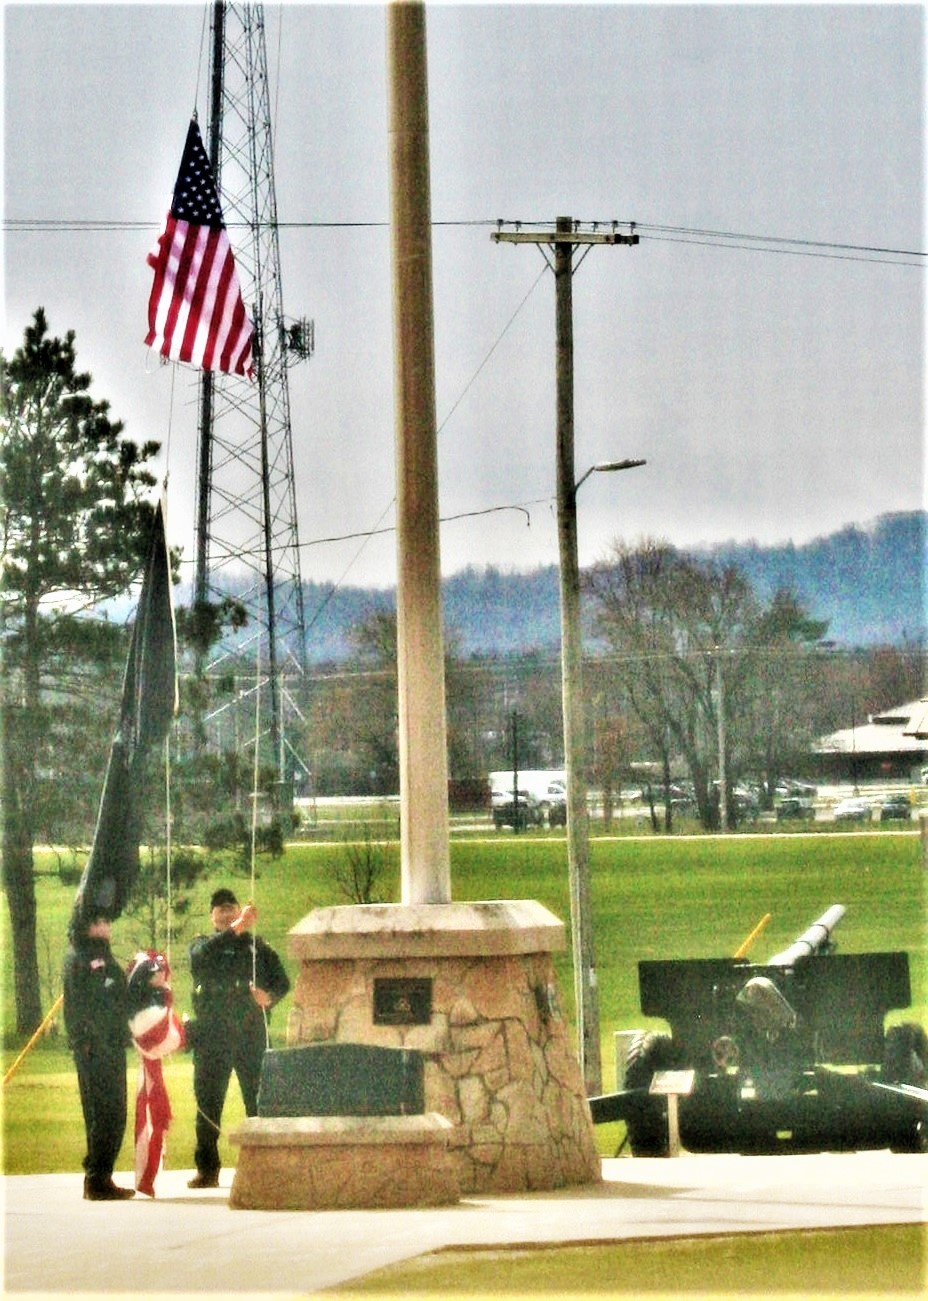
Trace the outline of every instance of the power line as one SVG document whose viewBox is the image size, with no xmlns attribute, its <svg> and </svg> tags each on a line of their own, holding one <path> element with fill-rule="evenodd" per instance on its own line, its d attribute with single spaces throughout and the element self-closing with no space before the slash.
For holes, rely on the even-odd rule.
<svg viewBox="0 0 928 1301">
<path fill-rule="evenodd" d="M 544 497 L 521 503 L 505 504 L 471 510 L 441 517 L 439 523 L 443 524 L 456 521 L 509 511 L 520 511 L 526 518 L 526 524 L 530 527 L 531 519 L 529 507 L 553 503 L 554 497 Z M 375 527 L 337 535 L 322 536 L 301 542 L 297 545 L 302 549 L 348 541 L 366 539 L 395 532 L 395 525 Z M 245 557 L 265 555 L 263 547 L 250 550 L 237 550 L 236 555 Z M 189 565 L 195 563 L 191 560 L 181 560 L 181 565 Z"/>
<path fill-rule="evenodd" d="M 769 247 L 759 248 L 751 244 L 677 236 L 652 235 L 643 237 L 654 242 L 665 242 L 719 248 L 727 248 L 744 251 L 818 258 L 900 266 L 922 267 L 921 263 L 901 260 L 905 256 L 922 257 L 926 255 L 917 253 L 907 254 L 900 253 L 896 256 L 876 256 L 869 250 L 864 254 L 830 252 L 826 253 L 807 247 Z"/>
<path fill-rule="evenodd" d="M 560 656 L 555 652 L 526 650 L 513 652 L 485 653 L 483 658 L 462 660 L 454 663 L 454 673 L 459 676 L 510 678 L 517 675 L 545 672 L 556 673 L 560 667 Z M 321 667 L 308 673 L 307 680 L 316 683 L 359 680 L 386 681 L 395 676 L 395 670 L 388 668 L 353 667 L 341 660 L 342 667 L 330 670 Z M 656 657 L 651 651 L 588 653 L 584 655 L 584 665 L 589 669 L 616 667 L 641 661 L 651 661 Z M 826 649 L 813 644 L 805 650 L 804 660 L 851 660 L 867 654 L 859 648 L 834 647 Z M 698 650 L 675 656 L 663 653 L 657 657 L 687 660 L 705 660 L 709 652 Z M 788 653 L 789 648 L 769 647 L 769 657 Z M 747 647 L 744 652 L 757 654 L 759 647 Z"/>
<path fill-rule="evenodd" d="M 159 223 L 149 220 L 89 218 L 16 218 L 4 217 L 2 223 L 3 229 L 12 233 L 73 232 L 72 233 L 146 230 L 158 231 L 162 228 Z M 359 221 L 302 220 L 298 221 L 278 220 L 272 224 L 277 230 L 290 229 L 389 229 L 389 222 L 381 220 Z M 487 219 L 432 221 L 432 227 L 487 227 L 497 224 Z M 226 220 L 228 230 L 245 229 L 250 231 L 269 228 L 270 223 L 262 222 L 252 223 L 232 220 Z"/>
<path fill-rule="evenodd" d="M 926 258 L 928 253 L 922 250 L 809 239 L 802 237 L 764 235 L 747 232 L 644 222 L 583 221 L 575 223 L 578 229 L 605 229 L 612 225 L 632 225 L 640 237 L 658 242 L 702 243 L 708 247 L 733 248 L 758 252 L 792 253 L 836 259 L 874 261 L 897 258 Z M 12 233 L 73 233 L 139 231 L 158 231 L 158 223 L 146 220 L 87 218 L 6 218 L 2 222 L 4 232 Z M 364 221 L 330 220 L 278 220 L 276 224 L 278 230 L 342 230 L 389 229 L 389 222 L 380 220 Z M 432 220 L 433 228 L 499 227 L 504 225 L 525 229 L 550 225 L 549 221 L 476 218 L 472 219 Z M 229 230 L 242 226 L 246 223 L 228 222 Z M 891 263 L 895 265 L 923 265 L 919 263 Z"/>
<path fill-rule="evenodd" d="M 542 269 L 507 321 L 453 405 L 436 429 L 436 436 L 440 434 L 488 362 L 539 284 L 544 273 Z M 395 503 L 395 496 L 381 513 L 373 529 L 360 534 L 348 535 L 363 539 L 358 549 L 316 610 L 307 627 L 307 633 L 311 630 L 345 580 L 373 536 L 380 532 L 391 531 L 378 527 Z M 474 511 L 450 518 L 461 518 L 511 509 L 522 510 L 531 522 L 526 506 L 539 503 L 533 502 L 519 505 L 495 506 L 483 511 Z"/>
<path fill-rule="evenodd" d="M 764 245 L 783 245 L 802 246 L 814 249 L 905 256 L 927 256 L 918 250 L 854 244 L 841 242 L 812 240 L 807 238 L 763 235 L 737 231 L 642 222 L 625 220 L 608 222 L 576 220 L 573 229 L 595 231 L 617 226 L 630 226 L 638 235 L 654 233 L 702 237 L 710 239 L 741 240 Z M 519 226 L 546 226 L 549 222 L 504 222 L 503 224 Z"/>
</svg>

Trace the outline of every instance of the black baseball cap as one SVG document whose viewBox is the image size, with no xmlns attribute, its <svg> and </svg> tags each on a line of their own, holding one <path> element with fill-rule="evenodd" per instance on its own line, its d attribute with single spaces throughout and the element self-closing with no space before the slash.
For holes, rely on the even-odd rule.
<svg viewBox="0 0 928 1301">
<path fill-rule="evenodd" d="M 238 901 L 234 893 L 231 889 L 223 887 L 216 890 L 213 894 L 210 901 L 210 910 L 223 905 L 238 905 Z"/>
</svg>

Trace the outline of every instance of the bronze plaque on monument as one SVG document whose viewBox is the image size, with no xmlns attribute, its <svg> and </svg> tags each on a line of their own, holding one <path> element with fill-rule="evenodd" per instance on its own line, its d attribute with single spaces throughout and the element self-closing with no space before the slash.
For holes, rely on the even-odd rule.
<svg viewBox="0 0 928 1301">
<path fill-rule="evenodd" d="M 432 1006 L 432 980 L 427 978 L 375 978 L 373 992 L 373 1022 L 378 1025 L 426 1025 L 430 1023 Z"/>
</svg>

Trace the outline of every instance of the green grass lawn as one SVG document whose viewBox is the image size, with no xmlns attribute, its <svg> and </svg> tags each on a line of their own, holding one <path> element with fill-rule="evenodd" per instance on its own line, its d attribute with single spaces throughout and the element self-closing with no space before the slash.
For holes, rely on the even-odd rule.
<svg viewBox="0 0 928 1301">
<path fill-rule="evenodd" d="M 62 1047 L 47 1047 L 32 1054 L 28 1066 L 24 1066 L 4 1088 L 3 1174 L 79 1172 L 85 1149 L 77 1082 L 70 1056 Z M 195 1107 L 193 1096 L 192 1058 L 186 1054 L 176 1054 L 164 1062 L 164 1074 L 173 1114 L 165 1151 L 165 1169 L 187 1169 L 193 1167 Z M 224 1114 L 220 1150 L 223 1166 L 234 1167 L 238 1154 L 225 1135 L 244 1118 L 244 1109 L 234 1080 Z M 127 1082 L 129 1102 L 129 1121 L 116 1169 L 126 1172 L 134 1170 L 132 1127 L 137 1071 L 134 1052 L 128 1054 Z"/>
<path fill-rule="evenodd" d="M 614 1085 L 613 1031 L 646 1023 L 637 1010 L 637 960 L 649 957 L 693 957 L 731 954 L 766 912 L 774 916 L 751 954 L 759 961 L 782 948 L 833 902 L 849 909 L 837 935 L 844 952 L 902 948 L 910 953 L 914 1008 L 891 1019 L 919 1019 L 928 1026 L 928 988 L 925 977 L 925 880 L 917 834 L 849 833 L 837 835 L 594 839 L 590 851 L 605 1090 Z M 75 1076 L 60 1034 L 45 1037 L 4 1089 L 4 1170 L 8 1173 L 79 1170 L 84 1148 Z M 453 895 L 457 899 L 534 898 L 567 922 L 569 915 L 565 841 L 559 836 L 511 836 L 451 841 Z M 294 845 L 280 861 L 262 862 L 255 888 L 261 934 L 286 956 L 286 931 L 315 907 L 344 902 L 333 882 L 340 845 Z M 50 1006 L 60 989 L 59 975 L 75 888 L 51 874 L 36 878 L 45 1006 Z M 191 1166 L 193 1139 L 192 1065 L 189 1056 L 178 1054 L 164 1066 L 175 1116 L 168 1148 L 168 1164 L 178 1169 Z M 3 1023 L 8 1028 L 15 1022 L 8 910 L 4 906 L 0 923 Z M 186 960 L 187 935 L 172 955 L 179 1010 L 190 1010 L 190 983 Z M 114 925 L 114 952 L 126 960 L 146 939 L 126 917 Z M 556 959 L 563 1006 L 572 1018 L 574 986 L 567 954 Z M 201 884 L 194 902 L 195 927 L 208 927 L 207 900 L 218 879 Z M 275 1011 L 272 1027 L 275 1046 L 282 1046 L 289 999 Z M 26 1039 L 6 1031 L 3 1058 L 5 1071 Z M 242 1113 L 237 1088 L 231 1088 L 225 1125 L 230 1128 Z M 614 1127 L 598 1127 L 597 1138 L 605 1155 L 615 1151 Z M 387 899 L 399 897 L 395 865 L 384 890 Z M 248 893 L 249 881 L 231 878 L 241 899 Z M 120 1167 L 128 1170 L 132 1154 L 127 1142 Z M 135 1069 L 130 1057 L 130 1093 L 134 1091 Z M 226 1149 L 224 1161 L 234 1164 L 234 1151 Z"/>
<path fill-rule="evenodd" d="M 833 1295 L 885 1297 L 925 1296 L 926 1227 L 908 1225 L 805 1231 L 787 1234 L 762 1233 L 548 1247 L 539 1249 L 443 1250 L 374 1272 L 342 1288 L 329 1289 L 330 1293 L 362 1297 L 394 1296 L 413 1301 L 419 1296 L 464 1297 L 566 1296 L 576 1301 L 584 1297 L 742 1297 Z"/>
</svg>

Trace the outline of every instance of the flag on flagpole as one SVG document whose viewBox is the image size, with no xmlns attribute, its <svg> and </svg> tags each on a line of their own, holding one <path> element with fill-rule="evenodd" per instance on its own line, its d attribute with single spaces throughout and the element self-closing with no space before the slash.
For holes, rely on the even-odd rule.
<svg viewBox="0 0 928 1301">
<path fill-rule="evenodd" d="M 112 746 L 91 851 L 79 883 L 73 913 L 74 920 L 91 920 L 98 916 L 118 917 L 123 909 L 138 874 L 146 762 L 152 749 L 164 740 L 177 707 L 176 638 L 171 592 L 171 578 L 162 505 L 159 501 L 125 670 L 118 728 Z"/>
<path fill-rule="evenodd" d="M 252 343 L 254 326 L 248 317 L 211 167 L 195 118 L 190 124 L 165 228 L 147 259 L 155 274 L 148 306 L 149 327 L 145 342 L 169 360 L 187 362 L 203 370 L 226 372 L 251 377 L 253 373 Z"/>
</svg>

